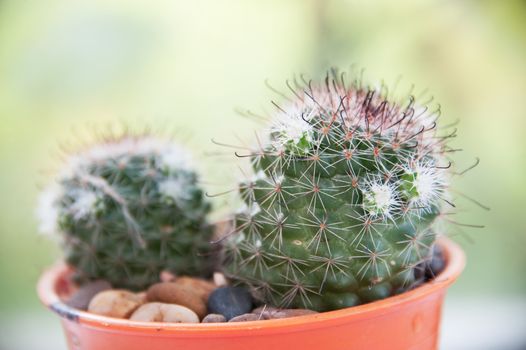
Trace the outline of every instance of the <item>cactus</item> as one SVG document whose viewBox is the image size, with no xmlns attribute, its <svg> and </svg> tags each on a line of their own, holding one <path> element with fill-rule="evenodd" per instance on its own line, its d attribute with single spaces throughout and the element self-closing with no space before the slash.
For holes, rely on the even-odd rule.
<svg viewBox="0 0 526 350">
<path fill-rule="evenodd" d="M 448 187 L 451 164 L 446 160 L 448 136 L 440 136 L 437 131 L 438 110 L 432 111 L 416 102 L 413 97 L 391 98 L 383 87 L 376 89 L 363 86 L 362 81 L 345 82 L 345 75 L 331 72 L 324 81 L 287 84 L 293 93 L 270 118 L 270 124 L 257 149 L 248 154 L 255 175 L 238 186 L 244 205 L 234 217 L 232 232 L 225 237 L 224 271 L 234 283 L 247 285 L 261 302 L 281 307 L 298 307 L 323 311 L 352 306 L 384 298 L 408 290 L 418 283 L 414 268 L 429 258 L 436 237 L 435 222 L 448 198 Z"/>
<path fill-rule="evenodd" d="M 168 270 L 174 273 L 205 276 L 211 274 L 212 262 L 209 243 L 212 233 L 205 220 L 211 206 L 204 199 L 203 192 L 198 185 L 196 172 L 190 167 L 188 155 L 174 144 L 143 135 L 116 137 L 69 157 L 66 168 L 60 175 L 57 182 L 44 192 L 40 205 L 41 227 L 43 231 L 60 231 L 67 262 L 75 268 L 75 279 L 80 283 L 94 279 L 105 279 L 115 287 L 140 290 L 157 281 L 161 270 Z"/>
</svg>

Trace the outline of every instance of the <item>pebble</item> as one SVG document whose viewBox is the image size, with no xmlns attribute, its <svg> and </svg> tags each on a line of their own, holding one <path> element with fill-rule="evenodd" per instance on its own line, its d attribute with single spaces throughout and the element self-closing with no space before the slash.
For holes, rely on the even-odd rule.
<svg viewBox="0 0 526 350">
<path fill-rule="evenodd" d="M 431 260 L 426 262 L 425 269 L 425 278 L 428 280 L 432 280 L 443 270 L 445 266 L 445 262 L 444 255 L 442 249 L 439 245 L 434 245 L 433 250 L 432 256 Z"/>
<path fill-rule="evenodd" d="M 423 261 L 418 264 L 414 269 L 415 284 L 410 287 L 414 288 L 417 287 L 428 281 L 432 280 L 444 269 L 445 265 L 445 261 L 441 246 L 435 245 L 432 250 L 430 258 Z M 405 292 L 408 288 L 401 288 L 399 292 Z"/>
<path fill-rule="evenodd" d="M 190 277 L 186 276 L 183 276 L 176 279 L 175 282 L 179 285 L 186 286 L 193 290 L 192 291 L 200 296 L 205 303 L 206 303 L 210 295 L 217 287 L 214 283 L 207 281 L 203 279 Z"/>
<path fill-rule="evenodd" d="M 253 321 L 257 321 L 261 319 L 259 315 L 251 313 L 248 313 L 234 317 L 229 320 L 229 322 L 240 322 Z"/>
<path fill-rule="evenodd" d="M 147 291 L 147 300 L 151 302 L 158 302 L 170 304 L 175 304 L 187 307 L 196 313 L 201 318 L 205 317 L 207 313 L 206 304 L 202 296 L 198 291 L 199 288 L 193 289 L 190 285 L 178 284 L 179 277 L 176 282 L 169 282 L 153 284 Z"/>
<path fill-rule="evenodd" d="M 155 322 L 187 323 L 199 323 L 199 318 L 195 312 L 186 307 L 180 305 L 159 303 L 156 302 L 152 303 L 147 303 L 141 306 L 131 315 L 130 320 L 134 321 Z"/>
<path fill-rule="evenodd" d="M 95 280 L 97 281 L 90 282 L 83 285 L 67 300 L 66 304 L 71 307 L 81 310 L 87 310 L 90 302 L 93 297 L 100 292 L 111 289 L 112 287 L 110 283 L 106 281 L 102 280 Z"/>
<path fill-rule="evenodd" d="M 209 297 L 208 302 L 208 312 L 213 313 L 222 314 L 228 320 L 240 315 L 248 313 L 252 310 L 252 298 L 249 292 L 245 288 L 239 287 L 221 287 L 214 290 Z"/>
<path fill-rule="evenodd" d="M 303 309 L 280 309 L 273 307 L 266 306 L 262 306 L 253 310 L 252 313 L 258 315 L 262 319 L 268 320 L 271 319 L 278 319 L 294 317 L 315 314 L 319 313 L 313 310 Z"/>
<path fill-rule="evenodd" d="M 228 284 L 226 278 L 223 273 L 219 272 L 214 272 L 213 277 L 214 284 L 218 287 L 220 287 L 227 286 Z"/>
<path fill-rule="evenodd" d="M 164 271 L 161 271 L 160 276 L 159 278 L 161 282 L 172 282 L 176 280 L 176 276 L 171 272 L 166 270 L 162 270 Z"/>
<path fill-rule="evenodd" d="M 118 318 L 127 318 L 140 306 L 145 302 L 144 295 L 137 294 L 124 290 L 108 290 L 97 293 L 90 302 L 87 311 L 95 314 Z"/>
<path fill-rule="evenodd" d="M 312 310 L 304 309 L 282 309 L 272 314 L 270 319 L 277 319 L 295 317 L 308 315 L 317 314 L 318 312 Z"/>
<path fill-rule="evenodd" d="M 209 314 L 203 318 L 202 323 L 219 323 L 226 322 L 226 318 L 223 315 L 219 314 Z"/>
<path fill-rule="evenodd" d="M 261 306 L 252 310 L 252 313 L 261 316 L 261 319 L 270 319 L 270 316 L 275 313 L 279 311 L 279 309 L 278 308 L 266 305 L 262 305 L 264 306 Z"/>
</svg>

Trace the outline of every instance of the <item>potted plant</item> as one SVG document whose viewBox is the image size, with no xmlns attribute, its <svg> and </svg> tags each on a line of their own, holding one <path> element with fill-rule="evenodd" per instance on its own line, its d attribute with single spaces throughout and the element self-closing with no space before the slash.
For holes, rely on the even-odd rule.
<svg viewBox="0 0 526 350">
<path fill-rule="evenodd" d="M 307 349 L 437 349 L 441 307 L 447 287 L 458 277 L 464 266 L 464 254 L 451 240 L 437 237 L 436 222 L 452 205 L 448 189 L 453 166 L 448 158 L 447 135 L 440 135 L 437 129 L 438 114 L 419 104 L 412 97 L 394 98 L 383 89 L 366 88 L 359 80 L 347 82 L 343 73 L 331 72 L 323 81 L 289 84 L 292 94 L 270 119 L 264 138 L 258 139 L 257 149 L 247 155 L 251 160 L 255 175 L 238 186 L 244 205 L 231 219 L 222 235 L 221 263 L 215 267 L 226 275 L 232 286 L 219 288 L 193 278 L 195 295 L 207 288 L 208 310 L 242 322 L 183 323 L 150 321 L 167 321 L 166 317 L 146 319 L 135 316 L 143 306 L 134 305 L 133 316 L 108 317 L 108 313 L 85 312 L 70 306 L 64 301 L 77 289 L 75 282 L 101 278 L 120 288 L 140 290 L 148 288 L 146 299 L 166 302 L 168 297 L 159 297 L 168 284 L 150 287 L 164 268 L 178 274 L 207 277 L 211 273 L 216 251 L 206 244 L 211 240 L 211 228 L 206 223 L 207 206 L 190 167 L 183 167 L 191 176 L 179 176 L 181 152 L 166 157 L 175 167 L 167 170 L 162 166 L 163 148 L 137 155 L 133 148 L 116 146 L 118 157 L 99 157 L 103 152 L 90 152 L 100 158 L 87 163 L 77 157 L 76 165 L 83 164 L 86 173 L 77 178 L 68 175 L 63 183 L 59 209 L 68 215 L 55 220 L 66 234 L 65 244 L 68 266 L 61 264 L 44 273 L 38 287 L 41 301 L 61 316 L 70 349 L 262 349 L 298 346 Z M 95 191 L 95 195 L 79 202 L 77 195 L 87 188 Z M 225 292 L 234 306 L 218 304 L 217 297 Z M 101 249 L 108 258 L 104 263 L 89 264 L 100 254 Z M 100 231 L 112 244 L 89 243 L 100 237 Z M 161 248 L 162 237 L 171 241 L 169 253 Z M 244 310 L 239 304 L 248 299 L 246 291 L 250 291 L 250 308 Z M 136 294 L 129 303 L 142 304 L 144 295 Z M 115 182 L 125 181 L 123 188 L 107 188 Z M 94 178 L 93 172 L 109 180 L 102 182 Z M 163 185 L 166 175 L 176 183 Z M 118 267 L 127 272 L 124 276 L 113 271 Z M 113 235 L 115 230 L 130 236 Z M 152 197 L 155 206 L 146 207 Z"/>
</svg>

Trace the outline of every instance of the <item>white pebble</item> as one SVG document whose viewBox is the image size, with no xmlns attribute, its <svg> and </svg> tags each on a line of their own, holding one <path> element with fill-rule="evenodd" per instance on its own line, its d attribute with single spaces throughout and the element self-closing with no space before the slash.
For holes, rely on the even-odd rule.
<svg viewBox="0 0 526 350">
<path fill-rule="evenodd" d="M 130 320 L 134 321 L 157 322 L 184 323 L 199 323 L 199 318 L 196 313 L 186 307 L 174 304 L 167 304 L 154 302 L 145 304 L 140 307 L 134 312 L 130 318 Z"/>
</svg>

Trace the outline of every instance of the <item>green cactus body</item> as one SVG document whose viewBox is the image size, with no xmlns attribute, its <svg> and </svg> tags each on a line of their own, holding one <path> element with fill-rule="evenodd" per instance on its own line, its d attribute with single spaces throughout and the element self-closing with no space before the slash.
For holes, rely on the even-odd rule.
<svg viewBox="0 0 526 350">
<path fill-rule="evenodd" d="M 440 211 L 447 187 L 448 171 L 444 165 L 445 141 L 436 134 L 436 114 L 416 105 L 412 98 L 406 102 L 389 100 L 376 91 L 363 88 L 358 83 L 347 85 L 339 78 L 327 79 L 324 84 L 311 84 L 293 89 L 293 98 L 272 117 L 267 139 L 251 156 L 255 177 L 240 184 L 240 193 L 245 205 L 235 217 L 233 233 L 226 239 L 225 271 L 233 281 L 251 287 L 254 295 L 263 302 L 282 307 L 308 308 L 320 311 L 338 309 L 384 298 L 411 288 L 416 282 L 414 268 L 428 257 L 436 236 L 432 226 Z"/>
<path fill-rule="evenodd" d="M 197 182 L 197 174 L 189 167 L 186 153 L 173 144 L 162 142 L 151 137 L 126 137 L 103 143 L 70 158 L 69 167 L 60 177 L 47 202 L 49 214 L 45 219 L 51 222 L 46 225 L 49 230 L 55 224 L 57 230 L 62 233 L 66 261 L 75 267 L 78 282 L 94 279 L 104 278 L 116 287 L 140 290 L 157 281 L 161 270 L 168 270 L 178 274 L 207 275 L 211 273 L 212 263 L 210 247 L 211 230 L 206 224 L 206 216 L 210 209 Z"/>
</svg>

